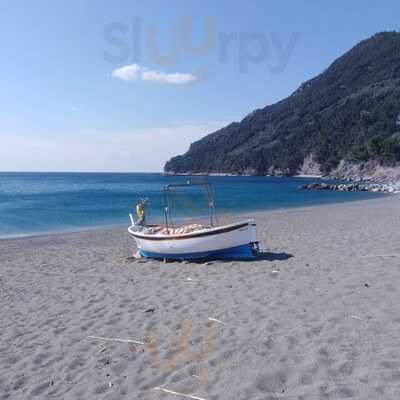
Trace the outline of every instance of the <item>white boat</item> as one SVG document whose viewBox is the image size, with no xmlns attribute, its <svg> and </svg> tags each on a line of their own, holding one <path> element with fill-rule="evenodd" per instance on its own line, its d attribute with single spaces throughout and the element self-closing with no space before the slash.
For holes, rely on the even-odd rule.
<svg viewBox="0 0 400 400">
<path fill-rule="evenodd" d="M 185 184 L 169 185 L 165 186 L 165 225 L 150 225 L 140 222 L 136 222 L 130 213 L 132 225 L 127 230 L 137 243 L 138 254 L 142 257 L 173 260 L 208 259 L 248 259 L 255 258 L 258 253 L 258 243 L 256 233 L 256 224 L 254 220 L 249 220 L 218 226 L 209 183 L 195 184 L 189 182 Z M 185 224 L 177 226 L 171 224 L 171 219 L 169 215 L 170 203 L 168 199 L 168 194 L 171 189 L 190 186 L 204 186 L 208 195 L 208 205 L 210 209 L 210 221 L 207 225 L 201 224 Z M 144 210 L 144 203 L 140 203 L 140 207 Z M 143 214 L 139 211 L 139 216 L 143 218 Z"/>
</svg>

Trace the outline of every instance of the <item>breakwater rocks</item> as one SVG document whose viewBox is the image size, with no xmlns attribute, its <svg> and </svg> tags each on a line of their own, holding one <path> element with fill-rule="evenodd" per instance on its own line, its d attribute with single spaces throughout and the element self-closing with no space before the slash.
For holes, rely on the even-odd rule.
<svg viewBox="0 0 400 400">
<path fill-rule="evenodd" d="M 325 183 L 315 182 L 308 184 L 302 186 L 302 189 L 309 190 L 326 190 L 348 192 L 355 192 L 353 191 L 362 192 L 369 192 L 396 193 L 400 193 L 400 182 L 394 183 L 349 183 L 343 184 Z"/>
</svg>

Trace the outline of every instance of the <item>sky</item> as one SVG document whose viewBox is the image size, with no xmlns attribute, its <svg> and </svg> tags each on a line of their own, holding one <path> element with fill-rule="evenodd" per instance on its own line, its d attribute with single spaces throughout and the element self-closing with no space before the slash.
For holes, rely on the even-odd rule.
<svg viewBox="0 0 400 400">
<path fill-rule="evenodd" d="M 239 121 L 252 111 L 287 97 L 303 82 L 322 72 L 337 58 L 360 41 L 379 31 L 400 29 L 400 2 L 390 0 L 376 1 L 364 0 L 327 2 L 314 0 L 282 1 L 255 0 L 251 1 L 137 0 L 71 0 L 67 2 L 38 0 L 34 2 L 2 0 L 0 6 L 1 89 L 0 94 L 0 171 L 83 171 L 158 172 L 170 157 L 184 153 L 191 143 L 233 121 Z"/>
</svg>

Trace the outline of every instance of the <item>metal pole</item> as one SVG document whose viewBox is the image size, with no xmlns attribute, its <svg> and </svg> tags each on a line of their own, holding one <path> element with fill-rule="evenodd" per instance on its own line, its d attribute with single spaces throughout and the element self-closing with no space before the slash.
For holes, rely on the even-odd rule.
<svg viewBox="0 0 400 400">
<path fill-rule="evenodd" d="M 165 222 L 167 230 L 167 233 L 169 233 L 168 228 L 168 214 L 169 206 L 167 190 L 168 190 L 168 186 L 164 186 L 164 208 Z"/>
</svg>

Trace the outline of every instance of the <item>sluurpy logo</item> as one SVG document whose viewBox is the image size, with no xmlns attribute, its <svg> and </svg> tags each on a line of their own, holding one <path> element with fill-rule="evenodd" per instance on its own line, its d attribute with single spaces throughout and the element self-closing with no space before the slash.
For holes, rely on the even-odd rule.
<svg viewBox="0 0 400 400">
<path fill-rule="evenodd" d="M 125 80 L 141 80 L 159 83 L 176 84 L 185 84 L 194 82 L 206 77 L 210 70 L 210 64 L 214 62 L 221 64 L 236 63 L 238 73 L 242 74 L 251 71 L 252 65 L 265 63 L 266 71 L 272 74 L 281 74 L 287 66 L 299 40 L 299 35 L 296 31 L 284 36 L 275 32 L 229 32 L 219 31 L 216 19 L 212 17 L 205 18 L 203 31 L 194 30 L 194 17 L 186 16 L 181 18 L 167 29 L 167 33 L 155 24 L 147 23 L 140 17 L 133 18 L 130 23 L 112 22 L 106 25 L 103 30 L 103 37 L 106 47 L 103 53 L 104 60 L 113 64 L 126 64 L 112 71 L 114 77 Z M 158 69 L 151 69 L 144 66 L 147 62 L 160 68 L 178 65 L 185 58 L 198 65 L 195 71 L 190 73 L 166 73 Z M 196 44 L 194 44 L 194 33 L 196 33 Z"/>
<path fill-rule="evenodd" d="M 186 364 L 191 363 L 195 363 L 201 366 L 196 377 L 201 384 L 207 384 L 208 380 L 208 372 L 206 366 L 209 359 L 215 348 L 216 328 L 214 323 L 208 323 L 205 338 L 201 340 L 201 349 L 196 351 L 191 348 L 191 342 L 193 339 L 193 325 L 192 321 L 186 320 L 181 323 L 181 334 L 172 338 L 168 352 L 171 355 L 166 359 L 162 360 L 160 356 L 160 342 L 158 334 L 154 332 L 149 333 L 148 338 L 148 347 L 150 364 L 152 368 L 158 368 L 165 372 L 172 372 Z"/>
</svg>

